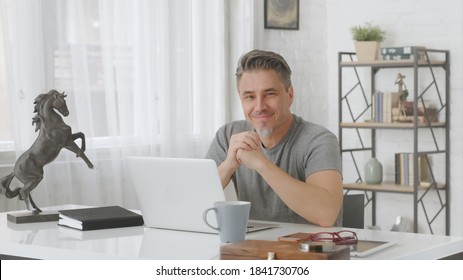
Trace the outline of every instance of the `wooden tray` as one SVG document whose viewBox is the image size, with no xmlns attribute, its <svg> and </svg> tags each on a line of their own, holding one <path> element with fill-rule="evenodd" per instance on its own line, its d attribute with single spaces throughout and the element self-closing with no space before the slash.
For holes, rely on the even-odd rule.
<svg viewBox="0 0 463 280">
<path fill-rule="evenodd" d="M 245 240 L 238 243 L 232 244 L 222 245 L 220 249 L 220 259 L 225 260 L 261 260 L 268 259 L 269 255 L 271 252 L 275 253 L 274 259 L 279 260 L 346 260 L 350 259 L 350 249 L 346 246 L 336 246 L 333 252 L 326 253 L 304 252 L 299 249 L 299 242 L 287 242 L 258 240 Z"/>
</svg>

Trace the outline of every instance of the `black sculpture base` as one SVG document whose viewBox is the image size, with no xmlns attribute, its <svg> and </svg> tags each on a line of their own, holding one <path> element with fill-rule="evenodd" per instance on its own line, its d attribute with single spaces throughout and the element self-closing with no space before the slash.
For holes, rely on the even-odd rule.
<svg viewBox="0 0 463 280">
<path fill-rule="evenodd" d="M 17 213 L 7 214 L 7 220 L 14 223 L 19 224 L 30 223 L 45 222 L 58 221 L 59 217 L 59 213 L 57 212 L 41 212 L 40 214 L 26 213 Z"/>
</svg>

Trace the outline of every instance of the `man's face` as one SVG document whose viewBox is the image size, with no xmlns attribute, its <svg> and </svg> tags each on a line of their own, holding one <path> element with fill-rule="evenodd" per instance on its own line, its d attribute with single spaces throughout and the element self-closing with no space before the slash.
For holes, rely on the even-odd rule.
<svg viewBox="0 0 463 280">
<path fill-rule="evenodd" d="M 283 124 L 287 123 L 289 117 L 291 116 L 290 109 L 293 99 L 293 88 L 289 87 L 286 91 L 284 84 L 274 70 L 254 70 L 252 71 L 244 72 L 239 83 L 238 88 L 243 110 L 247 121 L 255 128 L 260 137 L 267 138 L 273 135 Z"/>
</svg>

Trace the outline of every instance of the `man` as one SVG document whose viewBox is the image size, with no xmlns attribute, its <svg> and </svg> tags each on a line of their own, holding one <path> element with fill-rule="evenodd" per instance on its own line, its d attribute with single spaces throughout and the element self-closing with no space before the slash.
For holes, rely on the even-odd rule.
<svg viewBox="0 0 463 280">
<path fill-rule="evenodd" d="M 246 121 L 236 121 L 225 125 L 219 129 L 205 157 L 215 160 L 218 166 L 221 182 L 224 188 L 233 180 L 239 200 L 251 201 L 251 219 L 301 223 L 311 223 L 326 227 L 340 224 L 338 218 L 342 204 L 342 186 L 341 163 L 339 147 L 336 137 L 325 128 L 305 121 L 289 111 L 294 97 L 290 68 L 282 56 L 273 52 L 254 50 L 240 57 L 236 73 L 236 79 L 238 91 Z"/>
</svg>

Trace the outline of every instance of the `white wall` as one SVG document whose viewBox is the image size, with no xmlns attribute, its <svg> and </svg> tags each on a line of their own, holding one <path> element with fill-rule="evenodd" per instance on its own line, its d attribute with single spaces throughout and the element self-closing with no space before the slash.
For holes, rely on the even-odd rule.
<svg viewBox="0 0 463 280">
<path fill-rule="evenodd" d="M 328 70 L 328 66 L 326 51 L 327 47 L 326 10 L 326 3 L 323 1 L 300 1 L 300 25 L 299 30 L 278 30 L 264 29 L 264 25 L 263 0 L 258 0 L 255 6 L 255 47 L 275 51 L 283 55 L 292 68 L 293 73 L 292 80 L 295 91 L 295 101 L 292 108 L 293 112 L 315 123 L 326 125 L 334 131 L 337 130 L 337 114 L 328 114 L 329 104 L 328 100 L 335 102 L 336 95 L 331 97 L 328 93 L 328 85 L 336 80 L 332 80 L 326 74 Z"/>
<path fill-rule="evenodd" d="M 295 89 L 295 102 L 292 109 L 296 113 L 313 122 L 321 124 L 337 134 L 338 109 L 337 102 L 337 81 L 338 77 L 337 62 L 337 52 L 342 51 L 355 51 L 349 30 L 351 26 L 365 23 L 370 21 L 383 27 L 387 32 L 383 46 L 420 45 L 432 48 L 450 50 L 451 78 L 451 195 L 451 235 L 463 235 L 463 223 L 461 217 L 463 213 L 463 171 L 463 151 L 461 143 L 463 139 L 463 111 L 458 109 L 462 101 L 461 90 L 462 92 L 463 4 L 460 0 L 446 0 L 438 2 L 433 0 L 352 0 L 348 1 L 336 0 L 300 0 L 300 27 L 298 31 L 264 29 L 263 18 L 263 0 L 257 0 L 255 4 L 255 47 L 279 52 L 287 59 L 293 70 L 293 82 Z M 398 214 L 412 220 L 413 214 L 411 196 L 392 194 L 380 194 L 378 203 L 377 222 L 384 229 L 390 229 Z M 397 140 L 385 143 L 384 150 L 400 147 L 406 140 Z M 436 223 L 435 233 L 445 234 L 443 219 L 444 214 Z M 421 213 L 419 226 L 420 232 L 429 232 Z M 234 112 L 240 112 L 240 108 L 235 108 Z M 235 113 L 234 117 L 242 118 Z"/>
</svg>

